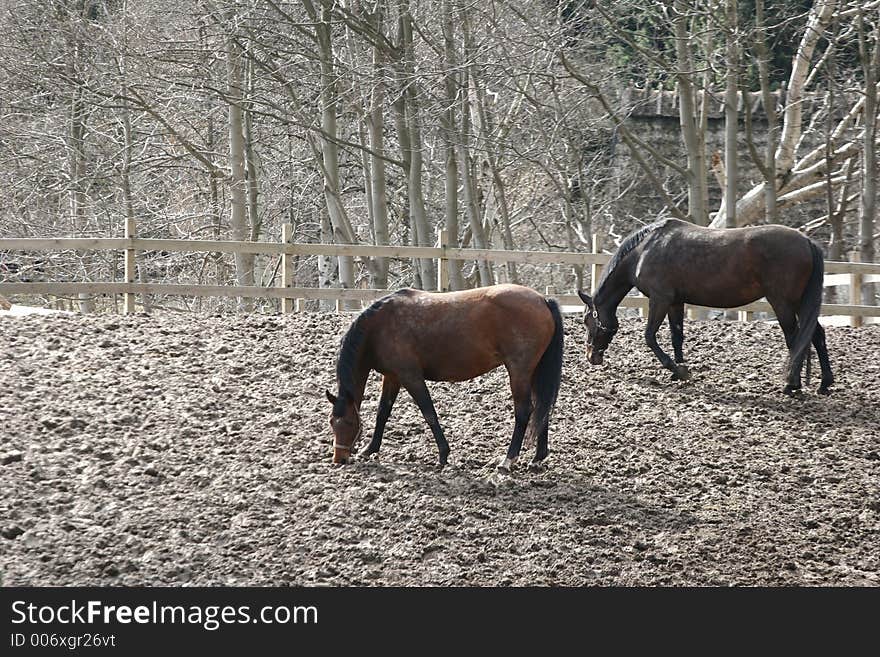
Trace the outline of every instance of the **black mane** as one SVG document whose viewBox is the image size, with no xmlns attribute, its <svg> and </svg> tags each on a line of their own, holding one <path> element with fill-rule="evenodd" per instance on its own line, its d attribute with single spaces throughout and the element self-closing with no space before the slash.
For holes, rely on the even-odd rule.
<svg viewBox="0 0 880 657">
<path fill-rule="evenodd" d="M 368 319 L 372 317 L 387 303 L 395 296 L 409 292 L 409 290 L 399 290 L 393 294 L 380 298 L 363 311 L 354 321 L 348 331 L 343 338 L 336 366 L 339 394 L 333 409 L 333 415 L 339 417 L 344 415 L 348 400 L 354 398 L 354 368 L 365 337 L 365 326 Z"/>
<path fill-rule="evenodd" d="M 661 219 L 645 226 L 634 232 L 625 238 L 614 255 L 605 268 L 597 288 L 600 289 L 605 282 L 625 257 L 643 241 L 646 236 L 667 223 L 668 219 Z"/>
</svg>

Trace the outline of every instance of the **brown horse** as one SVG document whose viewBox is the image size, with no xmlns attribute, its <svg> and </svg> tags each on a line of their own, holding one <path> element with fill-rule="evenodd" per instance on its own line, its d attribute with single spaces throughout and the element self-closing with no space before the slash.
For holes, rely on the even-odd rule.
<svg viewBox="0 0 880 657">
<path fill-rule="evenodd" d="M 519 285 L 498 285 L 456 292 L 432 293 L 406 288 L 377 301 L 358 316 L 342 340 L 337 366 L 338 395 L 325 392 L 333 407 L 329 421 L 334 434 L 334 463 L 347 463 L 362 432 L 360 409 L 369 372 L 374 369 L 384 376 L 375 430 L 363 456 L 379 452 L 384 429 L 401 386 L 410 393 L 431 429 L 438 447 L 440 467 L 446 464 L 450 449 L 439 422 L 425 381 L 462 381 L 472 379 L 503 364 L 508 371 L 514 404 L 515 426 L 507 455 L 498 467 L 508 470 L 518 458 L 526 432 L 538 442 L 532 464 L 536 466 L 548 455 L 548 425 L 561 380 L 563 345 L 563 326 L 557 302 Z"/>
<path fill-rule="evenodd" d="M 824 328 L 818 323 L 822 294 L 824 265 L 821 251 L 810 239 L 793 229 L 778 224 L 735 229 L 709 229 L 675 219 L 665 219 L 646 226 L 625 238 L 606 268 L 593 298 L 579 290 L 579 295 L 586 306 L 584 319 L 588 332 L 587 355 L 591 364 L 602 364 L 604 353 L 618 328 L 615 309 L 634 285 L 650 300 L 644 340 L 664 366 L 673 372 L 673 379 L 689 379 L 682 352 L 684 303 L 721 308 L 739 307 L 766 296 L 784 333 L 789 352 L 787 382 L 783 392 L 790 394 L 801 388 L 801 369 L 811 342 L 816 347 L 822 372 L 819 394 L 827 394 L 834 380 L 826 347 Z M 659 326 L 667 314 L 674 348 L 674 361 L 659 347 L 656 336 Z"/>
</svg>

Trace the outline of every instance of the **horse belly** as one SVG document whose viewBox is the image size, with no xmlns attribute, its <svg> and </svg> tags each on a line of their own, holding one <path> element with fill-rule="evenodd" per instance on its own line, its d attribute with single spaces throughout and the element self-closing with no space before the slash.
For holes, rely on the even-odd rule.
<svg viewBox="0 0 880 657">
<path fill-rule="evenodd" d="M 755 269 L 747 258 L 737 255 L 710 252 L 701 254 L 702 259 L 692 259 L 663 268 L 651 267 L 644 283 L 646 296 L 651 296 L 651 292 L 657 289 L 660 281 L 659 291 L 665 286 L 672 289 L 672 302 L 719 308 L 733 308 L 751 303 L 765 295 L 764 287 Z"/>
<path fill-rule="evenodd" d="M 494 369 L 503 363 L 499 354 L 484 352 L 472 352 L 461 350 L 454 353 L 437 354 L 424 364 L 424 376 L 426 380 L 439 381 L 458 382 L 472 379 Z"/>
<path fill-rule="evenodd" d="M 681 302 L 708 307 L 723 308 L 734 308 L 752 303 L 765 295 L 761 286 L 756 282 L 740 286 L 735 289 L 719 289 L 711 291 L 698 290 L 682 296 Z"/>
</svg>

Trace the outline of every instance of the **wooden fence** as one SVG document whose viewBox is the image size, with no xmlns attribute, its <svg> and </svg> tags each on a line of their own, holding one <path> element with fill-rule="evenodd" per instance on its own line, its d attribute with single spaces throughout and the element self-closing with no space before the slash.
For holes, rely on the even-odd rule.
<svg viewBox="0 0 880 657">
<path fill-rule="evenodd" d="M 125 238 L 22 238 L 0 239 L 0 250 L 25 251 L 78 250 L 124 251 L 124 281 L 102 282 L 0 282 L 0 294 L 42 294 L 60 296 L 87 294 L 123 294 L 125 313 L 135 312 L 135 295 L 179 295 L 183 296 L 277 298 L 282 300 L 282 312 L 292 312 L 299 308 L 299 300 L 319 300 L 368 302 L 389 293 L 389 290 L 293 287 L 293 263 L 296 256 L 338 256 L 436 259 L 439 290 L 448 290 L 448 261 L 453 260 L 478 260 L 535 264 L 567 264 L 589 267 L 592 291 L 611 255 L 601 254 L 601 240 L 594 236 L 592 253 L 449 248 L 445 231 L 438 231 L 438 245 L 433 247 L 384 246 L 292 243 L 290 226 L 283 226 L 282 243 L 262 242 L 150 239 L 133 237 L 133 227 L 127 225 Z M 219 285 L 136 283 L 136 251 L 151 251 L 205 253 L 244 253 L 274 255 L 281 257 L 281 285 L 272 287 Z M 880 280 L 880 263 L 863 263 L 826 261 L 825 271 L 832 286 L 847 283 L 850 291 L 850 304 L 823 304 L 822 314 L 850 316 L 852 326 L 860 326 L 865 316 L 880 317 L 880 306 L 860 305 L 862 284 Z M 766 301 L 757 301 L 737 309 L 741 319 L 748 320 L 753 312 L 773 312 Z M 574 293 L 564 294 L 548 291 L 564 306 L 581 306 L 580 298 Z M 644 296 L 627 296 L 620 306 L 646 310 L 648 301 Z M 848 277 L 841 281 L 840 274 Z"/>
</svg>

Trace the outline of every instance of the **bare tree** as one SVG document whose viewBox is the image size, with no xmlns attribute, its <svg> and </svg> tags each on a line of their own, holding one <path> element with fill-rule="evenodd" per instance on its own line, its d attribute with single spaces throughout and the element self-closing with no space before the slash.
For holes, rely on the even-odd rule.
<svg viewBox="0 0 880 657">
<path fill-rule="evenodd" d="M 226 56 L 229 150 L 231 206 L 230 222 L 232 238 L 237 241 L 247 241 L 252 237 L 248 217 L 248 183 L 246 169 L 246 151 L 244 133 L 245 128 L 243 107 L 244 61 L 233 30 L 237 17 L 232 9 L 224 16 L 230 32 L 226 37 Z M 254 254 L 235 252 L 236 281 L 239 286 L 254 286 Z M 253 311 L 253 299 L 249 297 L 241 297 L 238 302 L 240 311 L 249 312 Z"/>
<path fill-rule="evenodd" d="M 739 131 L 738 93 L 739 87 L 738 14 L 737 0 L 725 0 L 726 57 L 725 126 L 725 144 L 726 186 L 724 193 L 727 227 L 736 227 L 736 202 L 738 195 L 738 148 L 737 139 Z"/>
<path fill-rule="evenodd" d="M 459 75 L 456 51 L 453 10 L 450 0 L 441 0 L 444 65 L 445 69 L 443 78 L 445 107 L 440 118 L 441 132 L 444 148 L 444 213 L 449 242 L 448 247 L 459 248 L 459 167 L 457 157 L 457 144 L 456 111 L 459 105 L 460 85 L 457 80 Z M 447 260 L 450 290 L 459 290 L 464 288 L 460 260 Z"/>
<path fill-rule="evenodd" d="M 675 0 L 673 4 L 673 23 L 676 46 L 677 62 L 676 78 L 679 96 L 680 127 L 686 150 L 687 168 L 688 209 L 691 220 L 698 225 L 707 225 L 709 220 L 708 205 L 707 171 L 704 134 L 700 127 L 693 79 L 695 72 L 691 35 L 688 29 L 689 3 L 684 0 Z"/>
<path fill-rule="evenodd" d="M 778 125 L 775 100 L 771 92 L 770 79 L 770 54 L 767 47 L 768 31 L 764 14 L 764 0 L 755 0 L 755 22 L 756 32 L 754 42 L 758 71 L 758 77 L 763 107 L 767 123 L 765 157 L 762 164 L 759 158 L 754 159 L 764 178 L 764 214 L 766 223 L 778 223 L 776 201 L 776 156 Z M 735 205 L 733 206 L 734 221 L 727 223 L 735 226 Z M 725 208 L 729 212 L 731 208 Z"/>
<path fill-rule="evenodd" d="M 873 48 L 869 43 L 869 36 L 862 7 L 858 7 L 856 22 L 857 26 L 859 59 L 864 77 L 864 108 L 865 124 L 862 153 L 862 183 L 859 225 L 859 252 L 862 262 L 873 262 L 875 258 L 875 249 L 874 245 L 877 209 L 878 177 L 877 156 L 878 77 L 880 73 L 880 16 L 874 16 L 873 37 Z M 863 303 L 873 303 L 873 286 L 865 286 L 863 293 Z"/>
<path fill-rule="evenodd" d="M 331 0 L 320 0 L 320 6 L 317 10 L 310 0 L 302 0 L 306 11 L 315 24 L 315 36 L 320 62 L 321 92 L 320 97 L 321 133 L 320 147 L 322 172 L 324 180 L 324 196 L 335 243 L 352 244 L 357 242 L 355 235 L 341 198 L 337 120 L 338 96 L 331 28 L 333 4 Z M 340 256 L 338 265 L 339 281 L 343 288 L 353 288 L 355 284 L 355 275 L 353 258 L 349 256 Z M 345 303 L 345 307 L 351 307 L 352 303 Z"/>
<path fill-rule="evenodd" d="M 880 15 L 873 15 L 873 30 L 866 24 L 864 7 L 857 5 L 856 27 L 859 59 L 864 81 L 864 130 L 862 152 L 862 180 L 859 209 L 858 244 L 859 259 L 863 262 L 874 262 L 876 258 L 875 240 L 878 236 L 876 232 L 877 221 L 878 171 L 877 157 L 878 139 L 877 131 L 878 109 L 878 76 L 880 76 Z M 873 284 L 865 284 L 862 288 L 862 304 L 875 304 L 877 286 Z M 873 38 L 873 46 L 869 43 Z"/>
<path fill-rule="evenodd" d="M 788 196 L 785 200 L 790 203 L 804 198 L 805 192 L 801 191 L 808 185 L 821 181 L 822 168 L 808 170 L 796 158 L 796 148 L 802 136 L 802 122 L 804 93 L 811 69 L 811 64 L 816 45 L 830 23 L 837 5 L 836 0 L 815 0 L 796 54 L 793 61 L 792 69 L 787 88 L 787 95 L 783 118 L 782 133 L 775 154 L 774 186 L 779 190 L 777 197 Z M 736 225 L 744 225 L 754 223 L 764 215 L 765 186 L 761 183 L 738 200 L 736 209 L 737 215 Z M 712 226 L 719 227 L 727 225 L 726 211 L 722 208 L 712 221 Z M 813 195 L 821 194 L 821 187 L 809 189 Z M 848 150 L 839 157 L 852 157 Z"/>
</svg>

